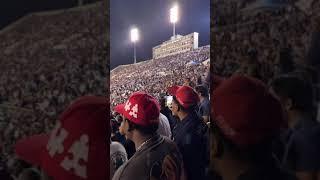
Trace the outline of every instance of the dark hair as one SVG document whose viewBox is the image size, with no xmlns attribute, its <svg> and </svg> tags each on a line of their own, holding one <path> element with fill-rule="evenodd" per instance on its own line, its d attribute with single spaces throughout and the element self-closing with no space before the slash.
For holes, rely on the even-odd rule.
<svg viewBox="0 0 320 180">
<path fill-rule="evenodd" d="M 208 89 L 206 86 L 202 85 L 199 85 L 195 87 L 195 90 L 199 93 L 202 95 L 200 96 L 207 97 L 209 96 Z"/>
<path fill-rule="evenodd" d="M 128 132 L 129 131 L 135 130 L 134 129 L 138 131 L 144 135 L 152 135 L 156 133 L 158 129 L 159 125 L 160 124 L 155 124 L 147 126 L 142 126 L 135 123 L 127 119 L 125 120 L 128 122 L 129 126 Z"/>
<path fill-rule="evenodd" d="M 286 98 L 288 98 L 292 100 L 293 107 L 294 109 L 302 111 L 307 112 L 313 111 L 314 105 L 314 94 L 311 83 L 309 81 L 305 81 L 297 76 L 293 75 L 283 75 L 276 78 L 271 82 L 271 86 L 276 94 L 281 97 Z"/>
<path fill-rule="evenodd" d="M 161 97 L 159 100 L 159 102 L 161 109 L 165 108 L 166 104 L 166 100 L 165 97 Z"/>
<path fill-rule="evenodd" d="M 112 119 L 110 120 L 111 132 L 115 134 L 118 130 L 120 126 L 120 124 L 114 119 Z"/>
</svg>

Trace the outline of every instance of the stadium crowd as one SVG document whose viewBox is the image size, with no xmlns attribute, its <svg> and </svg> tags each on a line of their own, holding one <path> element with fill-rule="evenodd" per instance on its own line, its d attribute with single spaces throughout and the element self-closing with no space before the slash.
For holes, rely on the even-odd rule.
<svg viewBox="0 0 320 180">
<path fill-rule="evenodd" d="M 216 147 L 211 147 L 211 156 L 210 177 L 220 179 L 292 179 L 311 180 L 319 179 L 320 162 L 316 151 L 320 150 L 320 145 L 317 140 L 320 136 L 320 129 L 316 117 L 319 98 L 319 57 L 318 53 L 319 45 L 319 1 L 233 1 L 217 1 L 213 2 L 214 10 L 211 33 L 215 47 L 211 49 L 212 57 L 211 71 L 213 83 L 217 86 L 213 86 L 211 110 L 212 114 L 211 141 Z"/>
<path fill-rule="evenodd" d="M 185 89 L 190 89 L 199 95 L 196 87 L 181 86 L 174 90 L 166 88 L 176 84 L 166 85 L 166 81 L 160 83 L 163 91 L 151 91 L 158 86 L 151 81 L 140 80 L 149 68 L 139 68 L 132 65 L 124 67 L 115 73 L 122 73 L 120 82 L 126 82 L 125 85 L 114 83 L 113 86 L 124 91 L 110 97 L 119 97 L 111 103 L 116 114 L 112 120 L 112 138 L 116 141 L 122 143 L 121 156 L 112 155 L 111 159 L 115 169 L 113 179 L 129 179 L 134 176 L 140 179 L 169 179 L 173 176 L 177 179 L 219 179 L 282 180 L 286 179 L 313 180 L 320 179 L 320 160 L 318 154 L 320 147 L 319 139 L 320 135 L 320 126 L 316 119 L 317 83 L 319 64 L 319 57 L 318 53 L 320 38 L 320 22 L 316 15 L 319 5 L 318 1 L 314 1 L 307 11 L 298 6 L 297 1 L 286 1 L 285 7 L 275 6 L 249 8 L 253 1 L 215 1 L 213 20 L 211 54 L 211 86 L 211 98 L 210 141 L 208 151 L 201 149 L 205 146 L 199 138 L 195 142 L 193 138 L 202 133 L 201 128 L 193 128 L 198 133 L 192 134 L 189 124 L 204 121 L 195 117 L 197 113 L 183 106 L 189 103 L 195 103 L 195 98 Z M 160 92 L 173 95 L 172 104 L 169 108 L 168 120 L 172 128 L 171 140 L 176 144 L 179 152 L 171 146 L 168 140 L 160 140 L 156 129 L 161 127 L 159 116 L 159 112 L 149 106 L 160 96 Z M 210 164 L 201 164 L 197 160 L 206 161 L 201 155 L 205 154 L 210 155 Z M 149 89 L 154 97 L 136 91 Z M 145 83 L 130 84 L 131 77 Z M 260 3 L 273 3 L 276 1 L 260 1 Z M 174 118 L 174 125 L 170 123 L 170 118 Z M 144 170 L 138 170 L 140 166 L 145 166 Z M 165 146 L 172 150 L 167 153 Z M 127 137 L 121 140 L 121 135 Z M 128 140 L 133 142 L 128 146 Z M 194 151 L 195 145 L 199 151 Z M 156 115 L 148 112 L 157 112 Z"/>
<path fill-rule="evenodd" d="M 238 2 L 230 0 L 226 2 L 217 1 L 216 6 L 227 8 L 226 13 L 222 13 L 218 7 L 215 14 L 218 18 L 212 22 L 212 33 L 214 33 L 213 40 L 216 44 L 215 48 L 212 48 L 212 54 L 215 59 L 212 72 L 224 76 L 229 76 L 236 72 L 242 74 L 249 74 L 266 82 L 275 76 L 287 70 L 288 66 L 295 66 L 302 71 L 309 68 L 306 61 L 308 47 L 311 43 L 311 35 L 314 28 L 309 28 L 315 25 L 317 13 L 316 9 L 312 15 L 308 15 L 297 6 L 296 1 L 292 1 L 284 8 L 264 10 L 257 10 L 246 8 L 247 2 L 242 1 Z M 315 10 L 320 4 L 315 0 L 313 6 Z"/>
<path fill-rule="evenodd" d="M 253 1 L 236 0 L 224 1 L 218 0 L 212 7 L 219 9 L 214 15 L 211 50 L 206 46 L 190 52 L 116 68 L 111 73 L 110 119 L 111 135 L 108 145 L 108 122 L 105 118 L 105 110 L 110 107 L 104 98 L 91 97 L 81 97 L 66 108 L 61 98 L 54 100 L 60 91 L 47 96 L 51 101 L 47 102 L 39 101 L 41 106 L 30 107 L 15 97 L 25 97 L 14 88 L 4 91 L 14 95 L 6 100 L 5 109 L 21 110 L 26 114 L 31 108 L 31 115 L 45 107 L 42 111 L 47 118 L 63 112 L 60 119 L 52 124 L 56 124 L 49 137 L 45 135 L 32 136 L 29 140 L 17 127 L 25 118 L 36 128 L 47 128 L 42 120 L 17 113 L 13 116 L 3 113 L 5 135 L 19 140 L 15 145 L 15 150 L 19 157 L 39 167 L 42 173 L 55 179 L 105 179 L 110 178 L 114 180 L 149 179 L 159 179 L 200 180 L 204 179 L 225 180 L 316 180 L 320 178 L 320 162 L 319 149 L 320 125 L 316 120 L 317 92 L 319 73 L 320 21 L 316 14 L 320 3 L 315 0 L 307 10 L 296 5 L 297 1 L 286 1 L 286 7 L 249 8 Z M 29 168 L 26 164 L 6 161 L 16 167 L 10 171 L 21 180 L 40 175 L 39 169 Z M 61 102 L 60 110 L 48 115 L 50 103 Z M 210 50 L 212 54 L 210 78 L 206 77 L 209 69 L 204 63 L 209 57 Z M 47 79 L 46 75 L 40 75 L 37 86 Z M 67 86 L 81 85 L 80 80 L 74 83 L 71 79 Z M 82 96 L 81 87 L 73 91 Z M 5 125 L 6 118 L 16 118 Z M 94 66 L 87 71 L 95 72 L 98 69 Z M 110 144 L 110 156 L 105 149 Z M 70 59 L 65 67 L 75 62 Z M 59 86 L 54 83 L 51 88 L 55 89 Z M 90 76 L 94 79 L 98 76 L 94 73 Z M 109 167 L 105 161 L 110 157 Z M 96 143 L 90 143 L 93 137 Z M 36 63 L 42 65 L 42 60 Z M 42 133 L 42 131 L 27 135 Z M 208 84 L 215 85 L 208 88 Z M 76 95 L 69 99 L 74 100 Z"/>
<path fill-rule="evenodd" d="M 111 71 L 110 88 L 111 95 L 110 97 L 112 106 L 122 103 L 128 98 L 130 94 L 139 90 L 146 91 L 158 99 L 165 94 L 167 88 L 178 84 L 182 85 L 187 77 L 195 85 L 200 78 L 204 83 L 209 70 L 209 65 L 203 63 L 210 58 L 210 46 L 204 46 L 192 51 L 158 59 L 154 59 L 130 65 L 121 66 Z M 194 64 L 186 65 L 191 62 Z"/>
<path fill-rule="evenodd" d="M 14 144 L 20 139 L 31 135 L 50 132 L 56 123 L 56 121 L 65 108 L 78 97 L 86 95 L 105 95 L 106 91 L 106 60 L 108 44 L 105 30 L 107 13 L 102 2 L 98 2 L 90 5 L 63 10 L 35 13 L 26 16 L 4 29 L 0 33 L 0 68 L 1 72 L 0 79 L 0 123 L 1 161 L 3 166 L 8 168 L 13 178 L 18 178 L 23 163 L 16 155 L 14 149 Z"/>
</svg>

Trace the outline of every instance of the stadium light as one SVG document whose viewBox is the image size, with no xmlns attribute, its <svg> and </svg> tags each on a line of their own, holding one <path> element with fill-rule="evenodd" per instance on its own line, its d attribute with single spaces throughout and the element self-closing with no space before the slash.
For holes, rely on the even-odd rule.
<svg viewBox="0 0 320 180">
<path fill-rule="evenodd" d="M 173 37 L 175 37 L 175 25 L 178 20 L 178 7 L 179 6 L 175 5 L 170 9 L 170 21 L 173 25 Z"/>
<path fill-rule="evenodd" d="M 137 28 L 132 28 L 130 32 L 131 34 L 131 42 L 133 42 L 134 48 L 134 63 L 136 63 L 136 47 L 135 45 L 136 43 L 139 39 L 139 33 Z"/>
<path fill-rule="evenodd" d="M 139 36 L 138 29 L 136 28 L 132 28 L 131 31 L 131 40 L 134 44 L 137 40 L 138 42 Z"/>
</svg>

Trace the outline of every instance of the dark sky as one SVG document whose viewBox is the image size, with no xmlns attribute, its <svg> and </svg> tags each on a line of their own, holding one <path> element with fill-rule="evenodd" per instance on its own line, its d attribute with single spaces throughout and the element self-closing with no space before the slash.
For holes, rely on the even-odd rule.
<svg viewBox="0 0 320 180">
<path fill-rule="evenodd" d="M 140 32 L 140 38 L 136 45 L 137 49 L 137 61 L 152 59 L 152 47 L 156 46 L 169 39 L 172 34 L 172 25 L 169 20 L 169 11 L 173 3 L 177 1 L 179 8 L 179 20 L 176 26 L 176 34 L 185 35 L 194 32 L 199 32 L 199 46 L 208 45 L 210 38 L 210 0 L 176 0 L 178 1 L 170 0 L 110 0 L 110 26 L 111 68 L 112 69 L 121 64 L 128 64 L 133 62 L 133 45 L 130 40 L 130 29 L 133 25 L 137 26 Z"/>
<path fill-rule="evenodd" d="M 50 10 L 69 8 L 76 6 L 78 1 L 76 0 L 1 0 L 0 9 L 0 29 L 4 28 L 4 27 L 22 17 L 27 14 L 31 12 L 36 12 Z M 84 0 L 84 3 L 88 3 L 95 2 L 98 0 Z"/>
</svg>

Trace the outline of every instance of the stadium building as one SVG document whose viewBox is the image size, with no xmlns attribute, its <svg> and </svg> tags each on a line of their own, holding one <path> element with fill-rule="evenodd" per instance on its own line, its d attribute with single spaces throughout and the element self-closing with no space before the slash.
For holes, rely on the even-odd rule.
<svg viewBox="0 0 320 180">
<path fill-rule="evenodd" d="M 180 35 L 172 36 L 170 40 L 163 42 L 162 44 L 155 47 L 154 46 L 152 50 L 153 52 L 153 59 L 157 59 L 173 55 L 182 53 L 193 50 L 198 48 L 198 38 L 199 34 L 196 32 L 194 32 L 192 33 L 184 36 Z"/>
</svg>

